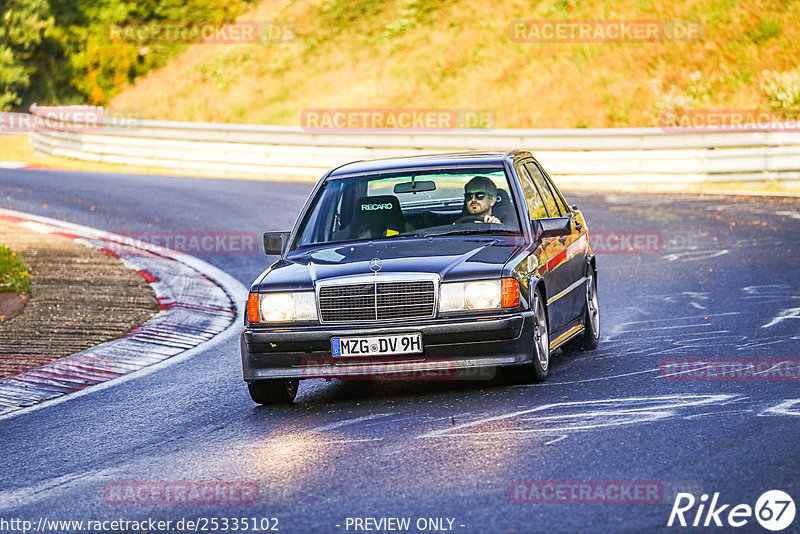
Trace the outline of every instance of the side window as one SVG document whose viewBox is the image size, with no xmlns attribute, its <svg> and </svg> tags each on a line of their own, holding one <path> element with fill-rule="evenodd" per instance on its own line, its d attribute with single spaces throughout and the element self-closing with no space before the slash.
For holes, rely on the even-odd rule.
<svg viewBox="0 0 800 534">
<path fill-rule="evenodd" d="M 558 217 L 560 213 L 552 193 L 544 177 L 535 164 L 531 163 L 527 163 L 523 165 L 529 173 L 542 196 L 545 206 L 550 217 Z"/>
<path fill-rule="evenodd" d="M 552 192 L 557 205 L 562 215 L 569 215 L 569 210 L 567 207 L 563 198 L 550 177 L 545 175 L 545 179 Z"/>
<path fill-rule="evenodd" d="M 529 211 L 529 215 L 532 219 L 547 218 L 548 216 L 541 198 L 536 188 L 533 183 L 532 179 L 524 167 L 517 167 L 517 173 L 520 179 L 520 184 L 522 188 Z"/>
</svg>

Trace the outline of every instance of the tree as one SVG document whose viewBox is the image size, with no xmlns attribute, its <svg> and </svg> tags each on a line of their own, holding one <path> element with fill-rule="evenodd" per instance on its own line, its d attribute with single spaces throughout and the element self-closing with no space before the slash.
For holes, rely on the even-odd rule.
<svg viewBox="0 0 800 534">
<path fill-rule="evenodd" d="M 2 0 L 0 8 L 3 24 L 0 28 L 0 109 L 7 109 L 22 102 L 22 95 L 27 92 L 31 84 L 31 78 L 39 66 L 36 60 L 40 58 L 37 52 L 51 43 L 46 42 L 53 37 L 55 22 L 50 13 L 50 7 L 47 0 Z"/>
</svg>

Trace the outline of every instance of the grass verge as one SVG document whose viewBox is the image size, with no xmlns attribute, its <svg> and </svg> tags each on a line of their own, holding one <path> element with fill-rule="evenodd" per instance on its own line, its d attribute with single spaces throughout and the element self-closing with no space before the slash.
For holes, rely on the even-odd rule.
<svg viewBox="0 0 800 534">
<path fill-rule="evenodd" d="M 16 253 L 4 245 L 0 245 L 0 292 L 29 293 L 31 288 L 30 274 L 26 266 L 16 257 Z"/>
</svg>

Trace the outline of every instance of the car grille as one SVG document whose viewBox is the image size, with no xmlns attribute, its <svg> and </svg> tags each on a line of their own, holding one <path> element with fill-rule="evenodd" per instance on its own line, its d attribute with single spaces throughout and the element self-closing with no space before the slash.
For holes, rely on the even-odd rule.
<svg viewBox="0 0 800 534">
<path fill-rule="evenodd" d="M 392 320 L 396 319 L 430 317 L 434 316 L 435 296 L 435 285 L 433 281 L 412 281 L 390 282 L 386 281 L 321 287 L 319 293 L 319 305 L 322 322 L 339 322 Z"/>
</svg>

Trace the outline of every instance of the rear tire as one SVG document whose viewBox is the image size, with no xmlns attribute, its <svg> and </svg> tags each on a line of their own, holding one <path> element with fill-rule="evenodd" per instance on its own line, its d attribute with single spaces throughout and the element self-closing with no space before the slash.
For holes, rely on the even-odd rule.
<svg viewBox="0 0 800 534">
<path fill-rule="evenodd" d="M 253 401 L 259 404 L 266 405 L 288 404 L 294 401 L 299 387 L 299 379 L 268 379 L 248 383 L 248 387 L 249 393 Z"/>
<path fill-rule="evenodd" d="M 575 352 L 590 351 L 596 349 L 599 343 L 599 303 L 597 293 L 597 287 L 596 278 L 594 271 L 590 269 L 587 284 L 584 319 L 584 331 L 582 335 L 565 344 L 562 348 L 565 352 Z"/>
</svg>

